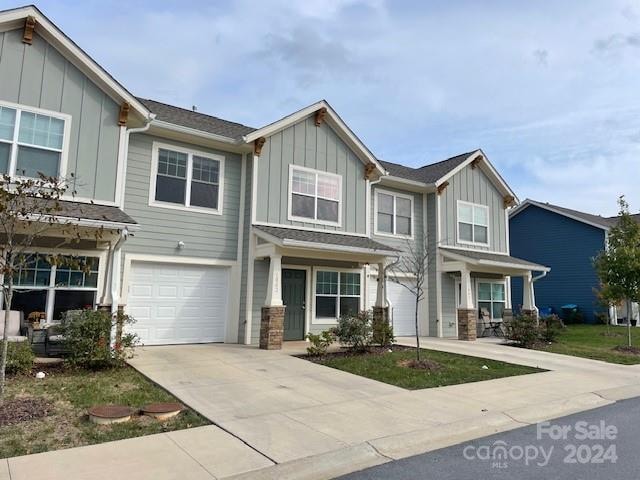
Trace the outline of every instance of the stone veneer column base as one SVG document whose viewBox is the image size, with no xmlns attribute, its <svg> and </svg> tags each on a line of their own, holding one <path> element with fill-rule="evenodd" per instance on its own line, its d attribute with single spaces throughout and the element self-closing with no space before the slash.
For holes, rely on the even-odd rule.
<svg viewBox="0 0 640 480">
<path fill-rule="evenodd" d="M 503 317 L 502 315 L 503 322 L 507 322 L 506 323 L 513 321 L 514 316 L 513 315 L 513 310 L 511 309 L 505 308 L 503 311 Z"/>
<path fill-rule="evenodd" d="M 478 314 L 476 309 L 457 309 L 458 329 L 458 339 L 466 341 L 475 341 L 477 337 L 477 316 Z"/>
<path fill-rule="evenodd" d="M 261 320 L 260 333 L 259 348 L 269 350 L 278 350 L 282 348 L 283 337 L 284 333 L 284 320 L 285 306 L 266 306 L 261 308 Z"/>
<path fill-rule="evenodd" d="M 373 316 L 372 320 L 374 325 L 378 323 L 384 323 L 389 324 L 389 307 L 379 307 L 373 306 Z"/>
</svg>

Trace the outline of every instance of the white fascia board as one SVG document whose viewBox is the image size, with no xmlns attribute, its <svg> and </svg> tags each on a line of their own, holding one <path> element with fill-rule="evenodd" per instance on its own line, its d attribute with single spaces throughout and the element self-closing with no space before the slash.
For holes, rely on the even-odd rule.
<svg viewBox="0 0 640 480">
<path fill-rule="evenodd" d="M 266 137 L 274 134 L 292 125 L 314 113 L 321 108 L 326 108 L 327 112 L 327 117 L 325 121 L 332 125 L 341 139 L 356 152 L 360 154 L 360 158 L 363 163 L 369 162 L 374 164 L 381 175 L 385 175 L 386 171 L 369 149 L 363 143 L 325 100 L 321 100 L 261 128 L 244 136 L 243 139 L 246 143 L 250 143 L 261 137 Z"/>
<path fill-rule="evenodd" d="M 505 195 L 509 195 L 513 196 L 517 204 L 520 201 L 514 192 L 487 158 L 487 156 L 480 148 L 469 155 L 467 159 L 435 182 L 436 187 L 442 184 L 473 162 L 476 158 L 481 157 L 481 167 L 485 173 L 499 189 Z"/>
<path fill-rule="evenodd" d="M 160 130 L 165 130 L 181 134 L 188 136 L 192 136 L 208 140 L 226 145 L 231 145 L 241 147 L 246 147 L 239 149 L 246 152 L 250 149 L 244 145 L 243 141 L 220 135 L 207 132 L 189 127 L 179 125 L 168 122 L 155 119 L 151 123 L 151 127 L 152 129 L 156 128 Z"/>
<path fill-rule="evenodd" d="M 51 220 L 55 222 L 52 226 L 56 226 L 75 225 L 83 227 L 98 228 L 102 228 L 112 230 L 121 230 L 126 229 L 130 231 L 136 231 L 140 229 L 140 224 L 133 224 L 117 222 L 88 219 L 73 217 L 43 215 L 33 220 L 40 222 L 47 222 Z M 24 218 L 26 222 L 29 218 Z"/>
<path fill-rule="evenodd" d="M 609 227 L 589 221 L 583 218 L 576 216 L 564 211 L 559 210 L 550 205 L 529 199 L 527 199 L 519 205 L 509 214 L 509 218 L 514 217 L 529 206 L 535 206 L 557 214 L 574 220 L 583 223 L 603 230 L 608 233 Z"/>
<path fill-rule="evenodd" d="M 378 256 L 399 256 L 401 252 L 382 250 L 376 250 L 358 247 L 344 246 L 312 242 L 301 241 L 288 239 L 284 239 L 282 242 L 282 246 L 293 248 L 299 248 L 317 250 L 326 250 L 340 252 L 357 253 Z"/>
<path fill-rule="evenodd" d="M 0 31 L 4 30 L 3 26 L 11 28 L 19 27 L 28 16 L 33 16 L 37 23 L 35 32 L 50 43 L 87 76 L 107 91 L 115 99 L 128 102 L 133 109 L 144 118 L 149 118 L 150 111 L 107 72 L 41 12 L 34 5 L 7 11 L 0 13 Z"/>
<path fill-rule="evenodd" d="M 512 269 L 519 270 L 523 270 L 541 271 L 548 272 L 552 269 L 541 265 L 533 264 L 521 264 L 505 262 L 501 262 L 483 259 L 480 259 L 476 264 L 478 265 L 493 266 Z"/>
</svg>

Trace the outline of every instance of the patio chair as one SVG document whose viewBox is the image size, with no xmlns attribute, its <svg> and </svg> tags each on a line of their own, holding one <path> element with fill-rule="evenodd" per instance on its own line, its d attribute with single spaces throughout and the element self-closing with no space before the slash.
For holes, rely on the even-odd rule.
<svg viewBox="0 0 640 480">
<path fill-rule="evenodd" d="M 483 326 L 481 337 L 491 336 L 500 337 L 504 337 L 504 332 L 502 326 L 503 321 L 496 319 L 492 319 L 490 314 L 488 310 L 484 308 L 480 309 L 480 314 L 481 322 Z"/>
</svg>

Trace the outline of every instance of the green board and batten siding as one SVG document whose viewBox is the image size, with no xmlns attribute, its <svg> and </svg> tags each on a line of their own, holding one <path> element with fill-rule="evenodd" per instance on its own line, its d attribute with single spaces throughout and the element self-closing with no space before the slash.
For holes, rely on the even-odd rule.
<svg viewBox="0 0 640 480">
<path fill-rule="evenodd" d="M 480 168 L 474 168 L 467 166 L 448 180 L 449 184 L 440 196 L 440 210 L 442 231 L 440 235 L 440 246 L 457 246 L 466 248 L 508 253 L 508 241 L 506 233 L 506 218 L 502 195 Z M 484 246 L 463 244 L 457 243 L 457 200 L 461 200 L 482 205 L 489 206 L 489 246 Z"/>
<path fill-rule="evenodd" d="M 67 114 L 72 117 L 67 168 L 67 175 L 74 174 L 77 197 L 109 202 L 115 202 L 118 147 L 120 132 L 118 124 L 119 105 L 113 100 L 41 37 L 35 33 L 32 46 L 22 43 L 22 29 L 0 32 L 0 100 L 21 105 Z"/>
<path fill-rule="evenodd" d="M 366 233 L 366 182 L 364 178 L 363 164 L 359 159 L 326 123 L 316 127 L 313 117 L 309 117 L 267 138 L 257 164 L 258 188 L 257 187 L 256 220 L 260 222 L 362 234 Z M 318 225 L 311 223 L 288 221 L 288 190 L 289 168 L 291 164 L 342 175 L 342 227 Z"/>
<path fill-rule="evenodd" d="M 235 261 L 237 259 L 239 210 L 242 159 L 240 155 L 164 139 L 145 134 L 132 134 L 129 143 L 127 174 L 125 192 L 125 211 L 140 223 L 140 230 L 124 244 L 124 251 L 130 253 L 210 258 Z M 149 193 L 151 176 L 152 148 L 154 141 L 224 156 L 223 213 L 219 215 L 153 206 L 149 206 Z M 183 241 L 185 245 L 182 249 L 177 249 L 178 241 Z"/>
</svg>

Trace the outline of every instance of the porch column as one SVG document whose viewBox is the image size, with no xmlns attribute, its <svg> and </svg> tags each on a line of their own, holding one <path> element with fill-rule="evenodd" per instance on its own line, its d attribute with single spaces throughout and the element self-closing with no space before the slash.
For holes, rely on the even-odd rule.
<svg viewBox="0 0 640 480">
<path fill-rule="evenodd" d="M 384 323 L 389 324 L 389 309 L 386 300 L 386 284 L 385 265 L 383 261 L 378 264 L 378 273 L 377 280 L 378 280 L 376 292 L 376 300 L 373 309 L 373 325 L 375 330 L 377 325 Z"/>
<path fill-rule="evenodd" d="M 476 323 L 478 314 L 473 301 L 470 272 L 468 268 L 461 268 L 461 291 L 460 306 L 457 310 L 458 330 L 458 336 L 459 340 L 474 341 L 477 337 L 477 328 Z"/>
<path fill-rule="evenodd" d="M 511 277 L 506 275 L 505 280 L 505 307 L 503 311 L 503 315 L 502 316 L 503 322 L 511 322 L 513 319 L 512 301 L 511 294 Z"/>
<path fill-rule="evenodd" d="M 282 255 L 273 253 L 270 257 L 269 273 L 265 303 L 261 310 L 261 319 L 260 338 L 259 345 L 261 349 L 281 349 L 284 332 L 284 318 L 285 308 L 282 301 L 281 274 L 281 261 Z"/>
<path fill-rule="evenodd" d="M 534 317 L 537 323 L 538 320 L 538 313 L 537 309 L 535 305 L 535 299 L 534 286 L 532 278 L 532 274 L 529 270 L 523 277 L 523 297 L 522 314 L 528 316 Z"/>
</svg>

